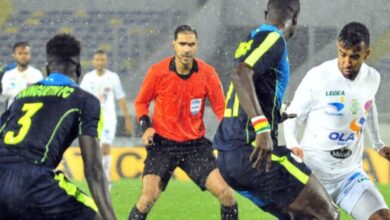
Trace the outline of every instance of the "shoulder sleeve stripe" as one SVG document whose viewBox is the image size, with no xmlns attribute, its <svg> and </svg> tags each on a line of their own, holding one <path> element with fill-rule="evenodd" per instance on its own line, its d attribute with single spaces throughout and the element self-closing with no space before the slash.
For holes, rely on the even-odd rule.
<svg viewBox="0 0 390 220">
<path fill-rule="evenodd" d="M 273 46 L 280 37 L 280 35 L 276 32 L 272 32 L 268 34 L 268 35 L 258 48 L 257 48 L 243 61 L 251 67 L 253 67 L 260 58 Z"/>
</svg>

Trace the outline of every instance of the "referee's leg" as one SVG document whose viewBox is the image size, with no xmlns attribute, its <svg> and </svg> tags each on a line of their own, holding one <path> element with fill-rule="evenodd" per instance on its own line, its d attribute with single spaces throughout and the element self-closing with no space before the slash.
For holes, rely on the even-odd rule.
<svg viewBox="0 0 390 220">
<path fill-rule="evenodd" d="M 161 177 L 153 174 L 148 174 L 143 177 L 142 182 L 142 191 L 139 199 L 138 200 L 136 204 L 133 208 L 129 216 L 129 220 L 142 220 L 146 219 L 147 215 L 152 207 L 159 197 L 161 193 Z"/>
<path fill-rule="evenodd" d="M 171 176 L 173 172 L 176 167 L 176 161 L 169 156 L 165 153 L 160 151 L 161 147 L 154 145 L 156 146 L 147 148 L 147 156 L 144 162 L 145 165 L 143 173 L 142 184 L 142 189 L 140 197 L 135 205 L 132 209 L 129 215 L 128 220 L 142 220 L 146 219 L 148 214 L 152 207 L 159 197 L 161 193 L 166 187 Z"/>
<path fill-rule="evenodd" d="M 207 190 L 213 194 L 219 201 L 221 205 L 221 219 L 226 220 L 233 220 L 238 219 L 238 209 L 236 201 L 234 196 L 234 192 L 231 187 L 229 187 L 222 177 L 218 169 L 217 168 L 212 171 L 211 171 L 206 180 L 206 184 L 205 185 Z"/>
</svg>

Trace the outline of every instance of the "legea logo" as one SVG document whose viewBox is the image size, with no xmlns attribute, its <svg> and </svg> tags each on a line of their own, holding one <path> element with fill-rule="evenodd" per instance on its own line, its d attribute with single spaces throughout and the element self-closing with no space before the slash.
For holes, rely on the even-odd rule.
<svg viewBox="0 0 390 220">
<path fill-rule="evenodd" d="M 332 91 L 326 91 L 326 96 L 344 96 L 345 94 L 346 93 L 342 90 L 334 90 Z"/>
</svg>

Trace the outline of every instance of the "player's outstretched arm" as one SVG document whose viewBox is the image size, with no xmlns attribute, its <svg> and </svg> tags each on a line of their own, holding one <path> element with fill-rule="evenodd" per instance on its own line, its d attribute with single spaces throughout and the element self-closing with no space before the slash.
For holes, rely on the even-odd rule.
<svg viewBox="0 0 390 220">
<path fill-rule="evenodd" d="M 84 164 L 84 171 L 88 184 L 90 190 L 93 198 L 97 205 L 100 214 L 103 219 L 112 220 L 116 219 L 112 206 L 111 201 L 109 194 L 107 180 L 103 171 L 102 162 L 101 164 L 102 159 L 100 151 L 98 139 L 97 138 L 85 135 L 79 135 L 79 142 L 83 160 Z"/>
<path fill-rule="evenodd" d="M 257 168 L 262 160 L 266 160 L 266 172 L 270 169 L 272 161 L 271 160 L 271 156 L 273 148 L 272 145 L 272 141 L 270 137 L 270 128 L 268 122 L 263 113 L 258 101 L 255 89 L 253 82 L 253 78 L 254 72 L 248 65 L 244 63 L 240 63 L 234 68 L 232 75 L 232 81 L 241 106 L 244 110 L 249 118 L 259 121 L 259 124 L 264 123 L 260 120 L 265 120 L 268 125 L 267 130 L 258 132 L 256 131 L 257 134 L 256 139 L 256 146 L 254 150 L 251 155 L 250 159 L 253 163 L 253 167 Z M 257 123 L 252 121 L 252 124 Z"/>
</svg>

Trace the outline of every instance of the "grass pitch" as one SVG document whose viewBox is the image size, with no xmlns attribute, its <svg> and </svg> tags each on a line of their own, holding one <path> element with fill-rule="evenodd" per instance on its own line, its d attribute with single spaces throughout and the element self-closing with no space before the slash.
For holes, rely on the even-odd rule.
<svg viewBox="0 0 390 220">
<path fill-rule="evenodd" d="M 160 198 L 154 206 L 148 217 L 149 220 L 220 220 L 220 207 L 218 202 L 209 192 L 202 192 L 192 181 L 181 181 L 171 180 L 165 192 L 162 193 Z M 111 194 L 113 204 L 118 220 L 126 220 L 131 209 L 136 202 L 139 196 L 141 188 L 141 179 L 133 180 L 122 180 L 114 182 L 112 187 Z M 277 218 L 265 213 L 255 206 L 252 202 L 238 194 L 236 194 L 239 207 L 239 220 L 272 220 Z M 378 185 L 378 186 L 388 205 L 390 205 L 390 185 Z M 76 185 L 87 191 L 88 188 L 85 182 L 76 182 Z M 343 212 L 341 220 L 347 220 L 352 219 Z"/>
</svg>

